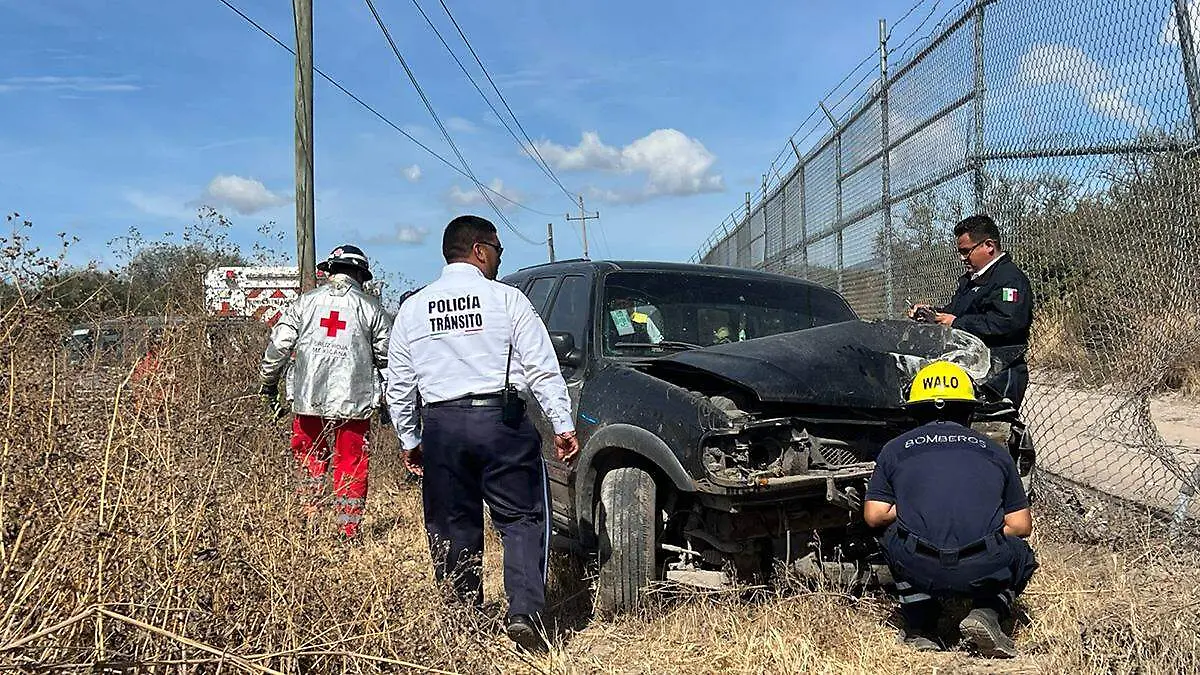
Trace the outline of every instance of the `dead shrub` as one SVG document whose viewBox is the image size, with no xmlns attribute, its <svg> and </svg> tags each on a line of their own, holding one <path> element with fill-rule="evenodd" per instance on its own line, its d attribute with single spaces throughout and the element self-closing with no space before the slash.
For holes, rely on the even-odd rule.
<svg viewBox="0 0 1200 675">
<path fill-rule="evenodd" d="M 206 317 L 185 317 L 162 332 L 159 370 L 146 379 L 152 397 L 132 388 L 136 352 L 108 362 L 70 365 L 56 338 L 67 328 L 52 312 L 19 303 L 8 308 L 0 343 L 3 427 L 0 503 L 0 667 L 37 670 L 313 672 L 909 672 L 934 668 L 961 671 L 1186 672 L 1195 670 L 1200 580 L 1194 556 L 1150 543 L 1142 550 L 1113 553 L 1042 538 L 1037 546 L 1042 565 L 1023 603 L 1027 618 L 1016 635 L 1025 656 L 1005 664 L 977 660 L 964 653 L 916 654 L 895 643 L 889 597 L 783 584 L 745 594 L 682 594 L 655 603 L 643 614 L 602 621 L 589 616 L 591 569 L 575 557 L 555 556 L 548 600 L 556 627 L 551 654 L 538 658 L 516 653 L 500 630 L 503 602 L 481 615 L 443 602 L 431 577 L 417 486 L 402 482 L 391 430 L 375 428 L 371 483 L 362 546 L 339 544 L 329 521 L 313 532 L 295 517 L 287 423 L 263 419 L 252 389 L 264 331 L 260 326 L 225 327 L 215 335 Z M 498 539 L 489 533 L 485 567 L 489 600 L 501 596 Z"/>
</svg>

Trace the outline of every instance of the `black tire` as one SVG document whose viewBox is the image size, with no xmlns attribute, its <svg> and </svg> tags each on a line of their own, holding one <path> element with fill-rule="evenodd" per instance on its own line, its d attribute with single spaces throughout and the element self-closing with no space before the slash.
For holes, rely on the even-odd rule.
<svg viewBox="0 0 1200 675">
<path fill-rule="evenodd" d="M 599 543 L 599 570 L 595 603 L 595 609 L 598 614 L 607 616 L 633 610 L 639 605 L 641 591 L 656 577 L 657 537 L 657 520 L 656 487 L 651 475 L 635 466 L 610 470 L 602 479 L 595 521 Z"/>
</svg>

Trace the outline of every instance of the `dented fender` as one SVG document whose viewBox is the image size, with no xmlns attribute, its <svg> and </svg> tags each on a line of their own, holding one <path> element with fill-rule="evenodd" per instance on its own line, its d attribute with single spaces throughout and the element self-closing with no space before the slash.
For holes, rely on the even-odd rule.
<svg viewBox="0 0 1200 675">
<path fill-rule="evenodd" d="M 575 501 L 576 515 L 582 531 L 589 532 L 593 531 L 592 507 L 597 476 L 596 459 L 603 450 L 617 449 L 633 453 L 643 458 L 656 467 L 671 480 L 676 489 L 685 492 L 695 492 L 697 488 L 678 458 L 663 440 L 648 430 L 634 425 L 618 423 L 607 425 L 590 436 L 581 452 L 576 469 L 576 488 Z"/>
</svg>

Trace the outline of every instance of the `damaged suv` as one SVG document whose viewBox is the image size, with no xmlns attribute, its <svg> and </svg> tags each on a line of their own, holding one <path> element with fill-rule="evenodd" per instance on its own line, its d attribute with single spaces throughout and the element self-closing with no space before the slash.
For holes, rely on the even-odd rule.
<svg viewBox="0 0 1200 675">
<path fill-rule="evenodd" d="M 577 461 L 567 464 L 555 460 L 548 421 L 531 398 L 530 409 L 545 440 L 555 544 L 599 555 L 596 609 L 605 614 L 632 608 L 649 583 L 663 579 L 715 588 L 736 580 L 765 579 L 781 564 L 802 575 L 835 577 L 848 584 L 887 583 L 886 573 L 873 534 L 860 519 L 861 499 L 881 445 L 915 424 L 901 407 L 905 387 L 918 368 L 933 359 L 951 359 L 981 382 L 993 367 L 989 351 L 976 337 L 947 327 L 903 321 L 862 321 L 839 294 L 825 287 L 786 276 L 722 267 L 660 263 L 597 262 L 576 260 L 525 268 L 502 280 L 523 290 L 548 326 L 570 392 L 581 448 Z M 998 402 L 986 406 L 977 424 L 1009 447 L 1026 477 L 1033 466 L 1033 448 L 1015 410 Z"/>
</svg>

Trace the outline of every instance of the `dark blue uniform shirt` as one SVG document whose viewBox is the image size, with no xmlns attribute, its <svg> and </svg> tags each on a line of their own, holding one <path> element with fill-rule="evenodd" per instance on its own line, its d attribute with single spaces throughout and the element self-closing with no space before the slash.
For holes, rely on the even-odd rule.
<svg viewBox="0 0 1200 675">
<path fill-rule="evenodd" d="M 921 426 L 890 441 L 881 450 L 865 496 L 867 500 L 894 504 L 900 525 L 935 547 L 948 549 L 962 547 L 1002 528 L 1004 515 L 1030 506 L 1011 455 L 997 443 L 976 431 L 953 422 L 935 422 Z"/>
<path fill-rule="evenodd" d="M 1032 321 L 1033 294 L 1029 280 L 1007 253 L 994 262 L 992 267 L 974 280 L 969 272 L 961 276 L 956 290 L 949 303 L 938 311 L 956 315 L 952 327 L 963 330 L 977 336 L 992 350 L 993 354 L 1005 367 L 1024 362 L 1029 340 Z"/>
</svg>

